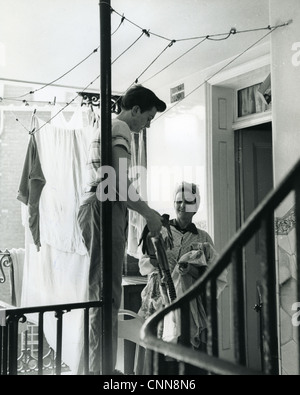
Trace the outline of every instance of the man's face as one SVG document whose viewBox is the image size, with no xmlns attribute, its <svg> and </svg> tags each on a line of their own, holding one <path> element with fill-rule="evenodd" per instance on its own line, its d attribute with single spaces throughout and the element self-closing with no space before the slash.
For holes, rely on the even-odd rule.
<svg viewBox="0 0 300 395">
<path fill-rule="evenodd" d="M 146 112 L 141 112 L 141 111 L 140 107 L 136 106 L 134 109 L 133 114 L 134 115 L 133 120 L 132 131 L 137 132 L 139 132 L 145 128 L 149 128 L 152 120 L 153 120 L 157 112 L 157 110 L 154 106 L 151 110 L 144 111 Z"/>
</svg>

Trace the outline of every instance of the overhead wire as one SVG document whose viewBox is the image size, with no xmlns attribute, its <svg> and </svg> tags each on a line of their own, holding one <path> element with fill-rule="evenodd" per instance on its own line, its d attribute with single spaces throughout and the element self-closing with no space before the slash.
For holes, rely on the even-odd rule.
<svg viewBox="0 0 300 395">
<path fill-rule="evenodd" d="M 168 47 L 173 45 L 176 42 L 185 41 L 189 40 L 202 39 L 201 41 L 178 57 L 173 61 L 164 67 L 146 80 L 141 83 L 144 84 L 158 75 L 164 71 L 175 63 L 202 43 L 207 40 L 216 41 L 220 41 L 227 40 L 230 36 L 243 33 L 256 32 L 256 31 L 269 30 L 269 31 L 275 28 L 282 27 L 287 25 L 287 23 L 283 23 L 272 27 L 269 25 L 265 27 L 243 30 L 238 31 L 236 28 L 232 27 L 229 32 L 225 33 L 209 34 L 204 36 L 200 36 L 194 37 L 177 39 L 172 40 L 166 37 L 159 35 L 148 30 L 149 36 L 151 35 L 159 37 L 170 42 L 170 43 L 158 57 L 154 59 L 146 69 L 136 78 L 135 83 L 139 81 L 140 77 L 144 74 L 157 59 Z M 129 19 L 125 17 L 123 12 L 122 17 L 130 23 L 139 29 L 145 30 L 141 26 Z M 120 16 L 122 15 L 119 12 L 112 8 L 110 10 L 115 13 Z M 134 83 L 132 83 L 127 90 L 131 87 Z"/>
<path fill-rule="evenodd" d="M 64 106 L 55 114 L 47 121 L 37 129 L 35 129 L 29 133 L 31 133 L 31 134 L 35 133 L 40 130 L 49 123 L 57 116 L 69 106 L 80 96 L 79 92 L 73 99 Z M 86 86 L 81 92 L 81 93 L 86 91 L 96 80 L 100 78 L 100 75 L 98 75 L 95 79 Z"/>
<path fill-rule="evenodd" d="M 286 26 L 286 22 L 282 24 L 274 26 L 270 26 L 270 25 L 262 27 L 250 29 L 240 30 L 236 30 L 236 28 L 231 28 L 231 29 L 230 33 L 227 32 L 223 33 L 209 34 L 184 38 L 178 38 L 174 40 L 156 33 L 149 30 L 149 34 L 168 41 L 178 41 L 176 42 L 185 41 L 196 40 L 205 38 L 210 39 L 212 39 L 216 37 L 224 36 L 228 36 L 232 34 L 239 34 L 259 31 L 264 30 L 269 30 L 274 28 Z M 128 21 L 131 24 L 140 29 L 144 29 L 136 23 L 124 16 L 124 12 L 122 15 L 117 11 L 111 7 L 112 13 L 114 12 L 115 13 L 120 16 L 124 17 L 124 20 Z M 224 39 L 225 39 L 229 37 L 225 37 Z"/>
<path fill-rule="evenodd" d="M 175 43 L 175 40 L 174 40 L 168 44 L 155 58 L 142 72 L 131 84 L 126 90 L 125 92 L 127 92 L 133 85 L 138 83 L 140 77 L 152 66 L 163 53 Z M 115 105 L 120 99 L 121 101 L 121 95 L 116 101 L 114 104 Z"/>
<path fill-rule="evenodd" d="M 172 40 L 155 58 L 144 70 L 136 79 L 135 81 L 137 84 L 139 80 L 142 75 L 157 61 L 163 54 L 166 50 L 172 46 L 177 41 L 173 40 Z"/>
<path fill-rule="evenodd" d="M 26 96 L 30 93 L 16 97 L 0 97 L 0 101 L 7 100 L 19 102 L 21 102 L 27 105 L 31 103 L 54 104 L 50 101 L 42 101 L 28 100 L 22 99 L 20 98 Z M 135 45 L 140 38 L 145 34 L 144 30 L 141 35 L 120 54 L 117 58 L 112 61 L 112 65 L 134 45 Z M 51 84 L 51 83 L 43 85 L 41 88 L 35 90 L 34 92 L 35 92 Z M 89 84 L 88 87 L 85 88 L 81 91 L 85 91 L 91 84 Z M 77 95 L 72 101 L 72 102 L 79 96 Z M 96 79 L 100 78 L 100 75 L 96 78 Z M 68 102 L 67 105 L 69 104 Z"/>
<path fill-rule="evenodd" d="M 70 69 L 62 75 L 54 80 L 42 86 L 41 87 L 27 93 L 16 97 L 5 97 L 2 99 L 10 100 L 19 99 L 35 93 L 47 87 L 52 85 L 56 82 L 64 77 L 71 72 L 76 68 L 83 63 L 90 57 L 99 50 L 100 46 L 97 47 L 97 48 L 92 51 L 92 52 Z"/>
<path fill-rule="evenodd" d="M 168 48 L 172 47 L 177 41 L 185 41 L 189 40 L 202 39 L 201 41 L 186 51 L 158 72 L 142 83 L 144 83 L 158 75 L 201 44 L 206 40 L 219 41 L 228 39 L 231 35 L 268 29 L 269 31 L 267 34 L 252 45 L 227 64 L 187 95 L 183 100 L 189 96 L 216 75 L 238 58 L 276 29 L 285 26 L 291 22 L 291 21 L 272 27 L 270 26 L 262 28 L 250 29 L 241 31 L 237 31 L 235 28 L 231 28 L 229 33 L 221 33 L 217 34 L 171 40 L 166 37 L 157 34 L 143 28 L 134 22 L 119 13 L 111 7 L 111 13 L 114 12 L 122 18 L 116 30 L 111 34 L 114 35 L 124 23 L 125 20 L 136 27 L 142 30 L 142 34 L 125 50 L 111 63 L 113 64 L 138 42 L 143 35 L 147 35 L 148 38 L 152 35 L 163 39 L 169 41 L 169 43 L 142 72 L 129 87 L 126 91 L 133 85 L 139 81 L 140 77 L 146 73 L 146 72 Z M 85 61 L 101 47 L 99 45 L 97 48 L 81 61 L 61 76 L 37 89 L 26 94 L 18 97 L 19 98 L 32 94 L 48 86 L 52 85 L 69 73 Z M 78 98 L 79 94 L 78 94 L 55 115 L 48 121 L 45 124 L 49 123 L 53 118 L 61 112 Z M 83 92 L 87 90 L 92 83 L 100 77 L 100 75 L 81 91 Z M 181 102 L 181 100 L 164 112 L 161 116 Z M 1 100 L 13 100 L 16 98 L 1 98 Z M 26 106 L 31 101 L 23 100 Z M 221 36 L 226 36 L 218 39 L 216 38 Z M 51 101 L 46 103 L 51 104 Z"/>
<path fill-rule="evenodd" d="M 15 97 L 6 97 L 0 98 L 7 100 L 20 99 L 27 96 L 35 93 L 47 87 L 52 85 L 70 73 L 88 59 L 100 49 L 100 45 L 96 48 L 83 59 L 67 71 L 60 76 L 48 83 L 47 83 L 40 87 L 34 90 L 28 92 L 22 95 Z M 121 20 L 118 26 L 115 30 L 111 35 L 112 36 L 117 32 L 123 23 L 126 17 L 122 16 L 121 15 Z"/>
<path fill-rule="evenodd" d="M 193 94 L 196 91 L 218 74 L 220 73 L 231 64 L 234 62 L 255 46 L 269 35 L 278 28 L 287 25 L 285 24 L 283 25 L 274 27 L 269 29 L 268 33 L 256 41 L 232 59 L 218 70 L 214 73 L 208 78 L 206 79 L 189 93 L 181 100 L 177 102 L 166 110 L 160 115 L 156 118 L 154 119 L 152 123 L 156 121 L 170 111 L 176 106 Z"/>
<path fill-rule="evenodd" d="M 174 64 L 183 57 L 197 47 L 205 41 L 207 40 L 206 36 L 205 38 L 189 49 L 181 55 L 175 59 L 170 63 L 164 67 L 156 73 L 150 77 L 146 80 L 141 83 L 144 84 L 158 75 Z"/>
<path fill-rule="evenodd" d="M 134 26 L 141 30 L 145 30 L 147 29 L 145 29 L 129 19 L 123 15 L 122 15 L 114 9 L 111 6 L 111 11 L 115 13 L 120 16 L 124 17 L 125 20 Z M 149 34 L 171 42 L 172 40 L 160 35 L 156 34 L 152 32 L 150 34 L 150 31 L 151 30 L 146 30 L 149 32 Z"/>
<path fill-rule="evenodd" d="M 115 30 L 111 35 L 112 36 L 117 32 L 123 23 L 125 19 L 124 14 L 123 15 L 121 18 L 121 20 L 118 26 Z"/>
<path fill-rule="evenodd" d="M 122 56 L 141 38 L 144 33 L 149 37 L 152 35 L 168 41 L 170 42 L 170 46 L 176 42 L 199 39 L 217 41 L 225 40 L 229 38 L 232 34 L 238 34 L 252 32 L 269 29 L 270 30 L 274 28 L 282 27 L 288 25 L 285 23 L 272 27 L 269 25 L 266 27 L 242 30 L 239 31 L 232 27 L 229 33 L 225 33 L 209 34 L 204 36 L 200 36 L 185 38 L 174 39 L 170 39 L 166 37 L 150 31 L 143 28 L 136 23 L 126 17 L 111 7 L 111 13 L 115 13 L 121 17 L 121 20 L 118 26 L 115 30 L 111 35 L 115 34 L 123 24 L 125 20 L 134 26 L 141 30 L 142 30 L 143 34 L 115 59 L 113 63 L 115 62 Z M 83 59 L 70 69 L 57 78 L 48 83 L 45 84 L 37 89 L 31 91 L 22 95 L 15 97 L 5 97 L 1 99 L 4 99 L 10 100 L 22 98 L 35 93 L 53 84 L 67 75 L 83 63 L 95 53 L 99 51 L 100 45 Z M 194 47 L 193 47 L 180 56 L 153 76 L 148 79 L 147 81 L 153 78 L 184 56 L 197 46 L 200 44 L 198 44 Z M 148 69 L 152 64 L 150 64 L 147 68 L 137 79 L 139 79 Z M 219 39 L 214 37 L 226 36 Z"/>
<path fill-rule="evenodd" d="M 138 42 L 145 33 L 144 30 L 141 35 L 126 49 L 115 59 L 114 60 L 112 63 L 112 65 L 122 56 L 132 47 Z"/>
<path fill-rule="evenodd" d="M 213 34 L 202 36 L 186 38 L 176 39 L 178 40 L 172 40 L 165 37 L 152 32 L 150 33 L 150 30 L 143 29 L 143 28 L 134 22 L 125 17 L 124 12 L 122 15 L 111 7 L 111 12 L 115 13 L 121 17 L 121 20 L 118 26 L 115 30 L 111 35 L 115 34 L 123 24 L 125 20 L 141 30 L 142 30 L 143 34 L 126 49 L 123 53 L 119 55 L 117 59 L 114 60 L 114 62 L 120 58 L 123 55 L 140 39 L 142 35 L 146 34 L 149 38 L 151 33 L 151 35 L 156 36 L 169 41 L 171 44 L 177 41 L 195 40 L 200 38 L 204 39 L 213 40 L 215 39 L 213 37 L 223 36 L 226 34 L 226 36 L 218 40 L 224 40 L 230 37 L 231 34 L 236 34 L 248 32 L 258 31 L 264 29 L 271 29 L 270 26 L 262 28 L 250 29 L 239 31 L 232 27 L 229 33 L 223 33 Z M 7 97 L 2 99 L 13 99 L 25 97 L 29 95 L 39 91 L 47 87 L 52 85 L 56 82 L 64 77 L 75 69 L 84 62 L 95 53 L 99 51 L 100 45 L 83 59 L 70 69 L 57 78 L 48 83 L 45 84 L 37 89 L 16 97 Z M 178 60 L 195 47 L 187 51 L 181 56 L 172 63 L 165 67 L 167 68 Z M 283 25 L 278 25 L 278 27 L 285 26 Z M 161 71 L 165 71 L 164 67 Z M 158 72 L 155 76 L 159 74 Z M 150 77 L 151 79 L 154 77 Z"/>
<path fill-rule="evenodd" d="M 20 123 L 21 126 L 29 133 L 30 133 L 30 130 L 23 124 L 12 110 L 9 110 L 11 114 L 12 114 L 16 121 L 16 122 Z"/>
<path fill-rule="evenodd" d="M 29 93 L 16 97 L 0 97 L 0 101 L 6 100 L 20 102 L 25 103 L 23 104 L 28 105 L 30 103 L 35 104 L 33 103 L 48 104 L 54 104 L 50 101 L 42 101 L 30 100 L 20 99 L 23 97 L 28 95 Z M 140 38 L 145 34 L 147 35 L 147 32 L 143 31 L 141 35 L 131 44 L 115 59 L 111 62 L 112 65 L 123 55 L 131 48 L 135 45 Z M 33 93 L 45 87 L 54 83 L 54 82 L 46 84 L 45 84 L 40 88 L 30 92 L 31 93 Z M 96 78 L 96 79 L 100 78 L 100 75 Z M 75 100 L 78 96 L 78 95 L 73 99 Z M 87 87 L 83 90 L 84 92 L 87 88 Z M 89 84 L 88 87 L 90 86 Z"/>
</svg>

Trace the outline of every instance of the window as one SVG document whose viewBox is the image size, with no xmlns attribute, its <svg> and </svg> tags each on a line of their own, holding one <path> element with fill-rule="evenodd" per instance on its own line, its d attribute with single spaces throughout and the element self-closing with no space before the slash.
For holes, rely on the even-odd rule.
<svg viewBox="0 0 300 395">
<path fill-rule="evenodd" d="M 238 117 L 242 117 L 250 115 L 264 112 L 270 109 L 271 105 L 271 90 L 264 92 L 264 96 L 259 92 L 259 88 L 261 87 L 263 83 L 259 83 L 239 90 L 237 92 L 237 109 Z"/>
</svg>

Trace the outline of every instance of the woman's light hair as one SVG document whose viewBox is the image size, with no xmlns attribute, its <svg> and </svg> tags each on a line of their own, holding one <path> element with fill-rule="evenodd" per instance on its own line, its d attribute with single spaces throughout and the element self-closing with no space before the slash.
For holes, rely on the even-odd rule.
<svg viewBox="0 0 300 395">
<path fill-rule="evenodd" d="M 176 195 L 180 192 L 182 192 L 186 197 L 186 193 L 192 194 L 193 196 L 193 200 L 189 202 L 195 204 L 195 209 L 192 210 L 196 213 L 200 205 L 200 193 L 198 185 L 184 181 L 183 181 L 176 185 L 174 192 L 174 202 L 176 198 Z M 191 199 L 186 199 L 189 200 Z"/>
</svg>

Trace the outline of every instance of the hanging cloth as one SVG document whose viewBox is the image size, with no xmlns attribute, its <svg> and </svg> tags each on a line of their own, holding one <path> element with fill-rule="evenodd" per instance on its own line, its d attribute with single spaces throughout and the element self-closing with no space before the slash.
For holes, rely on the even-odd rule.
<svg viewBox="0 0 300 395">
<path fill-rule="evenodd" d="M 146 158 L 144 134 L 142 131 L 138 136 L 138 141 L 133 137 L 131 141 L 131 149 L 132 155 L 130 171 L 129 176 L 134 180 L 133 183 L 141 197 L 146 201 L 147 199 L 147 190 L 146 167 Z M 139 247 L 138 247 L 141 236 L 146 224 L 144 217 L 135 211 L 129 210 L 128 228 L 128 232 L 127 253 L 137 259 L 141 256 L 141 251 Z"/>
<path fill-rule="evenodd" d="M 47 181 L 40 204 L 40 211 L 41 217 L 40 230 L 42 242 L 47 243 L 58 250 L 69 253 L 77 253 L 82 255 L 86 255 L 86 248 L 83 242 L 77 218 L 78 211 L 84 186 L 86 185 L 86 174 L 85 169 L 87 158 L 88 147 L 94 131 L 92 126 L 82 127 L 82 111 L 78 108 L 77 113 L 73 115 L 69 122 L 65 121 L 64 115 L 58 116 L 54 123 L 44 125 L 44 122 L 37 117 L 37 122 L 44 127 L 36 133 L 36 139 L 40 154 L 40 158 Z M 60 117 L 61 125 L 59 122 Z"/>
<path fill-rule="evenodd" d="M 77 212 L 82 192 L 86 182 L 85 175 L 85 168 L 89 143 L 94 129 L 87 122 L 88 113 L 79 108 L 74 115 L 69 114 L 69 121 L 63 118 L 64 114 L 57 115 L 49 124 L 37 117 L 35 138 L 43 171 L 47 181 L 40 200 L 40 235 L 42 245 L 39 254 L 35 249 L 31 239 L 28 224 L 28 213 L 24 212 L 23 221 L 25 229 L 25 256 L 22 295 L 22 307 L 41 305 L 48 305 L 66 303 L 75 303 L 88 300 L 87 292 L 88 288 L 89 257 L 82 240 L 77 218 Z M 75 310 L 64 315 L 62 361 L 69 366 L 73 375 L 81 371 L 80 364 L 83 346 L 83 311 Z M 56 331 L 57 321 L 53 314 L 46 312 L 45 317 L 44 334 L 49 346 L 56 352 Z M 30 321 L 37 322 L 38 317 L 30 315 Z"/>
<path fill-rule="evenodd" d="M 24 164 L 20 182 L 17 197 L 18 200 L 28 206 L 28 216 L 29 226 L 34 242 L 39 252 L 41 246 L 40 235 L 40 221 L 39 204 L 42 191 L 46 183 L 46 180 L 43 173 L 40 161 L 35 135 L 31 132 Z M 32 126 L 35 125 L 35 115 L 33 115 L 32 122 Z"/>
</svg>

